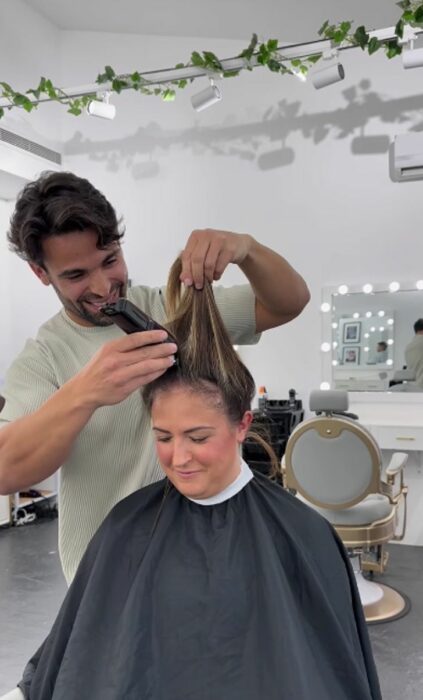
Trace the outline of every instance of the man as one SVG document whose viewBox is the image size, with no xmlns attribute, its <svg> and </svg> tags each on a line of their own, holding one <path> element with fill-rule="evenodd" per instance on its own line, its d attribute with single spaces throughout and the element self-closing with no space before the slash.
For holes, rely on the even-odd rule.
<svg viewBox="0 0 423 700">
<path fill-rule="evenodd" d="M 413 372 L 415 376 L 415 384 L 422 388 L 423 388 L 423 319 L 419 318 L 414 324 L 414 331 L 415 335 L 412 341 L 405 347 L 405 360 L 407 368 Z"/>
<path fill-rule="evenodd" d="M 70 581 L 92 536 L 115 503 L 137 489 L 161 478 L 149 429 L 149 419 L 142 404 L 139 389 L 159 376 L 174 362 L 175 344 L 161 342 L 167 337 L 161 330 L 126 335 L 101 313 L 101 306 L 125 296 L 160 323 L 167 321 L 162 289 L 143 287 L 127 288 L 127 270 L 120 245 L 123 234 L 113 208 L 103 195 L 86 180 L 69 173 L 45 173 L 36 181 L 27 185 L 18 198 L 8 237 L 14 251 L 25 259 L 43 284 L 53 286 L 64 308 L 40 328 L 37 338 L 29 341 L 8 372 L 3 392 L 5 403 L 0 419 L 0 493 L 5 494 L 27 488 L 48 477 L 62 466 L 59 499 L 59 549 L 65 576 Z M 237 264 L 251 284 L 216 290 L 216 299 L 234 343 L 256 343 L 258 333 L 287 322 L 299 314 L 310 297 L 304 281 L 282 257 L 259 243 L 249 235 L 207 229 L 191 233 L 182 255 L 182 282 L 200 289 L 205 279 L 219 280 L 228 264 Z"/>
<path fill-rule="evenodd" d="M 388 345 L 386 341 L 380 341 L 377 343 L 376 350 L 376 363 L 386 363 L 386 362 L 388 358 Z"/>
</svg>

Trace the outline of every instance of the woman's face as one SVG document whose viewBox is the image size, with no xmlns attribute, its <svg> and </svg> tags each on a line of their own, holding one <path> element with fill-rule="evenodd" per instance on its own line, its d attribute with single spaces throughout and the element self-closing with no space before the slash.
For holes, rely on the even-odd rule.
<svg viewBox="0 0 423 700">
<path fill-rule="evenodd" d="M 215 408 L 210 398 L 186 388 L 177 387 L 158 393 L 154 399 L 151 410 L 153 431 L 155 436 L 158 458 L 167 476 L 177 490 L 187 497 L 203 499 L 217 494 L 234 481 L 240 472 L 240 460 L 239 447 L 245 438 L 252 419 L 252 413 L 247 411 L 239 424 L 233 425 L 223 413 Z"/>
</svg>

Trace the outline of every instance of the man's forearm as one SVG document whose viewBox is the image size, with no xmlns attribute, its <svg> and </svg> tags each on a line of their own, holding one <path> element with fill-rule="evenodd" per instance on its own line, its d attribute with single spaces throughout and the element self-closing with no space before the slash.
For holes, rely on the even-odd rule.
<svg viewBox="0 0 423 700">
<path fill-rule="evenodd" d="M 16 420 L 0 429 L 0 494 L 8 494 L 29 487 L 52 475 L 66 460 L 75 440 L 90 418 L 94 409 L 85 407 L 79 399 L 71 380 L 60 389 L 39 409 L 32 414 Z"/>
<path fill-rule="evenodd" d="M 240 268 L 249 280 L 256 297 L 256 330 L 260 332 L 287 322 L 299 315 L 310 299 L 310 293 L 304 280 L 283 257 L 253 239 L 249 253 L 240 264 Z"/>
</svg>

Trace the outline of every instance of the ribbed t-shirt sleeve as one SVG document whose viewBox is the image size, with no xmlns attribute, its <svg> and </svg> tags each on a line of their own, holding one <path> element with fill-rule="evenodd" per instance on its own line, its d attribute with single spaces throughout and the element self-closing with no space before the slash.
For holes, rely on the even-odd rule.
<svg viewBox="0 0 423 700">
<path fill-rule="evenodd" d="M 220 286 L 214 288 L 216 302 L 226 327 L 233 343 L 245 345 L 256 344 L 259 340 L 262 334 L 256 332 L 255 299 L 254 293 L 250 285 L 238 285 L 226 288 Z"/>
<path fill-rule="evenodd" d="M 45 353 L 37 341 L 29 339 L 22 352 L 15 360 L 7 372 L 1 392 L 5 399 L 5 404 L 0 414 L 0 427 L 21 417 L 32 413 L 40 407 L 58 388 L 56 378 Z"/>
</svg>

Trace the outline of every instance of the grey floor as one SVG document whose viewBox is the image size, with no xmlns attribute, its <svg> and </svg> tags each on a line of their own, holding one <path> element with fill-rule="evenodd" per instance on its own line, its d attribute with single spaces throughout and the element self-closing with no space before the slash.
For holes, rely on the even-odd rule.
<svg viewBox="0 0 423 700">
<path fill-rule="evenodd" d="M 21 674 L 24 665 L 49 631 L 66 590 L 57 551 L 57 521 L 42 521 L 33 525 L 0 530 L 0 695 L 14 687 Z M 370 633 L 381 682 L 384 700 L 421 700 L 423 696 L 423 548 L 392 544 L 389 571 L 383 578 L 384 582 L 395 586 L 410 598 L 412 606 L 411 612 L 404 618 L 390 623 L 371 626 Z"/>
</svg>

